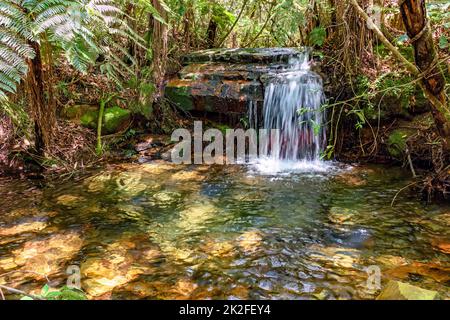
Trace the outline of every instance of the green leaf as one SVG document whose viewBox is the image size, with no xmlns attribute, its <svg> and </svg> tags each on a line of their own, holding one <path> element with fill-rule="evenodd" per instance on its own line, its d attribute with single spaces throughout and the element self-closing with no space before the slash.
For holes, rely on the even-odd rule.
<svg viewBox="0 0 450 320">
<path fill-rule="evenodd" d="M 26 301 L 34 300 L 34 299 L 28 296 L 25 296 L 20 299 L 21 300 L 28 300 Z"/>
<path fill-rule="evenodd" d="M 311 31 L 309 35 L 309 39 L 312 45 L 322 46 L 324 44 L 326 37 L 326 32 L 325 28 L 321 27 L 316 27 Z"/>
<path fill-rule="evenodd" d="M 59 299 L 62 300 L 87 300 L 87 298 L 84 292 L 80 290 L 74 288 L 70 288 L 66 286 L 61 289 L 61 295 Z"/>
<path fill-rule="evenodd" d="M 60 297 L 62 293 L 59 291 L 55 291 L 48 293 L 46 296 L 46 298 L 53 300 L 56 300 L 56 298 Z"/>
<path fill-rule="evenodd" d="M 50 288 L 49 288 L 48 284 L 45 284 L 41 290 L 41 296 L 44 296 L 44 298 L 47 294 Z"/>
<path fill-rule="evenodd" d="M 442 35 L 439 39 L 439 46 L 441 49 L 445 49 L 448 48 L 449 44 L 448 38 L 444 35 Z"/>
</svg>

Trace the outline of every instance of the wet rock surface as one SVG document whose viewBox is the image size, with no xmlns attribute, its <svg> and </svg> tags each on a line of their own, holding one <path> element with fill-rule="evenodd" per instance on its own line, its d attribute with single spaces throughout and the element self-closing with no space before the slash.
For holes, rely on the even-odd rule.
<svg viewBox="0 0 450 320">
<path fill-rule="evenodd" d="M 440 298 L 438 292 L 424 289 L 409 284 L 396 281 L 390 281 L 377 298 L 377 300 L 436 300 Z"/>
<path fill-rule="evenodd" d="M 255 102 L 260 109 L 264 99 L 264 80 L 267 75 L 279 72 L 287 68 L 289 59 L 297 57 L 302 52 L 298 49 L 282 48 L 264 49 L 218 49 L 201 51 L 190 54 L 182 58 L 185 66 L 174 79 L 170 80 L 165 89 L 165 94 L 167 98 L 179 107 L 187 111 L 193 111 L 217 113 L 227 115 L 233 114 L 238 115 L 246 114 L 250 102 Z"/>
</svg>

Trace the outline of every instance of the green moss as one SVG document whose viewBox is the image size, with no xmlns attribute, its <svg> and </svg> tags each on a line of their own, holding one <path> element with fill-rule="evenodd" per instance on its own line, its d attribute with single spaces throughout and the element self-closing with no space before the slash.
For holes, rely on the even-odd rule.
<svg viewBox="0 0 450 320">
<path fill-rule="evenodd" d="M 215 124 L 215 127 L 219 130 L 221 131 L 224 136 L 226 135 L 226 131 L 233 128 L 231 128 L 231 127 L 225 124 L 217 124 L 219 123 Z"/>
<path fill-rule="evenodd" d="M 376 86 L 378 90 L 384 91 L 385 96 L 399 99 L 402 109 L 407 109 L 409 105 L 410 100 L 412 96 L 415 92 L 415 85 L 410 83 L 414 80 L 410 77 L 400 76 L 394 73 L 392 73 L 380 79 L 376 82 Z"/>
<path fill-rule="evenodd" d="M 115 107 L 105 109 L 102 128 L 102 132 L 109 134 L 117 132 L 131 117 L 131 111 L 115 106 Z M 98 110 L 90 110 L 83 114 L 83 115 L 80 119 L 82 125 L 91 129 L 96 129 L 98 120 Z"/>
<path fill-rule="evenodd" d="M 122 126 L 130 119 L 131 113 L 129 110 L 123 109 L 117 106 L 114 107 L 105 109 L 104 117 L 103 122 L 103 130 L 107 132 L 108 133 L 112 133 L 117 132 L 120 128 Z"/>
<path fill-rule="evenodd" d="M 165 95 L 167 99 L 174 103 L 180 108 L 186 111 L 190 111 L 194 109 L 192 98 L 191 96 L 189 87 L 178 87 L 172 86 L 174 87 L 166 87 L 165 91 Z"/>
<path fill-rule="evenodd" d="M 408 135 L 407 133 L 399 129 L 394 131 L 389 135 L 388 142 L 388 150 L 390 155 L 396 158 L 401 158 L 402 156 L 405 152 L 407 145 L 406 140 L 407 142 Z"/>
<path fill-rule="evenodd" d="M 95 113 L 98 108 L 98 106 L 92 105 L 67 105 L 62 109 L 61 114 L 62 117 L 69 120 L 80 120 L 81 117 L 90 111 Z"/>
<path fill-rule="evenodd" d="M 81 116 L 80 120 L 82 125 L 91 129 L 95 129 L 97 126 L 98 114 L 98 110 L 88 110 Z"/>
</svg>

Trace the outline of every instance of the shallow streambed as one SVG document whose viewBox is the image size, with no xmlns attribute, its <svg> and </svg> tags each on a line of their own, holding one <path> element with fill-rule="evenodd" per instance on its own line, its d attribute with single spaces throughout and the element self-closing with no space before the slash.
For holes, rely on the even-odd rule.
<svg viewBox="0 0 450 320">
<path fill-rule="evenodd" d="M 45 282 L 45 273 L 55 286 L 65 284 L 67 266 L 80 266 L 82 288 L 91 298 L 164 299 L 368 299 L 376 297 L 377 291 L 367 287 L 367 267 L 375 265 L 381 268 L 383 285 L 391 278 L 424 288 L 438 291 L 445 297 L 449 297 L 450 270 L 449 265 L 450 241 L 449 236 L 450 206 L 426 205 L 416 199 L 400 193 L 393 208 L 391 202 L 398 190 L 409 183 L 409 174 L 396 168 L 368 167 L 347 168 L 334 166 L 323 172 L 302 172 L 271 175 L 258 173 L 254 168 L 241 166 L 180 166 L 162 162 L 142 165 L 132 164 L 111 165 L 81 178 L 42 185 L 38 182 L 0 180 L 0 275 L 0 283 L 30 292 L 38 292 Z"/>
</svg>

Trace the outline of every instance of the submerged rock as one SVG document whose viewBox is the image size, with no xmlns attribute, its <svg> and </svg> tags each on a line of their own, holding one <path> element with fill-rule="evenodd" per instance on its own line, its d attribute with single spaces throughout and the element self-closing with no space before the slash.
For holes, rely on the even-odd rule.
<svg viewBox="0 0 450 320">
<path fill-rule="evenodd" d="M 122 197 L 132 197 L 137 195 L 147 189 L 147 185 L 141 181 L 143 175 L 139 172 L 134 172 L 128 171 L 130 172 L 123 172 L 118 175 L 115 180 L 117 189 Z"/>
<path fill-rule="evenodd" d="M 362 177 L 357 173 L 351 172 L 347 172 L 349 173 L 345 173 L 341 174 L 336 178 L 339 182 L 351 187 L 357 187 L 364 186 L 367 184 L 367 180 Z"/>
<path fill-rule="evenodd" d="M 235 253 L 235 248 L 231 242 L 223 241 L 225 242 L 218 242 L 213 240 L 209 240 L 211 241 L 206 242 L 206 244 L 202 246 L 203 251 L 209 255 L 220 258 L 233 256 Z"/>
<path fill-rule="evenodd" d="M 172 290 L 172 292 L 176 295 L 172 298 L 177 300 L 184 299 L 189 299 L 193 292 L 197 289 L 198 285 L 188 279 L 181 279 L 177 281 Z"/>
<path fill-rule="evenodd" d="M 377 298 L 377 300 L 436 300 L 440 298 L 438 292 L 428 290 L 415 286 L 409 284 L 391 280 L 383 290 Z"/>
<path fill-rule="evenodd" d="M 61 264 L 70 259 L 80 251 L 84 241 L 81 239 L 80 235 L 74 232 L 68 232 L 70 233 L 56 234 L 46 239 L 26 242 L 23 247 L 13 251 L 14 259 L 14 263 L 26 270 L 30 270 L 42 274 L 48 275 L 60 272 L 65 272 Z"/>
<path fill-rule="evenodd" d="M 335 207 L 332 207 L 329 212 L 328 217 L 329 220 L 333 223 L 343 225 L 352 225 L 354 224 L 355 216 L 357 212 L 351 209 Z"/>
<path fill-rule="evenodd" d="M 36 232 L 44 229 L 47 225 L 45 222 L 37 221 L 33 222 L 29 222 L 12 226 L 10 227 L 4 227 L 0 229 L 0 236 L 11 236 L 27 232 Z"/>
<path fill-rule="evenodd" d="M 450 267 L 439 265 L 441 264 L 429 263 L 413 262 L 406 265 L 398 266 L 385 271 L 386 276 L 393 278 L 402 279 L 407 279 L 414 275 L 418 275 L 427 278 L 432 279 L 437 282 L 443 283 L 447 283 L 450 279 Z"/>
<path fill-rule="evenodd" d="M 84 184 L 86 185 L 89 192 L 101 192 L 105 190 L 109 181 L 111 180 L 112 176 L 110 172 L 106 172 L 87 179 L 85 180 Z"/>
<path fill-rule="evenodd" d="M 17 265 L 14 261 L 14 258 L 12 257 L 3 257 L 1 258 L 0 259 L 0 267 L 1 273 L 3 273 L 14 269 L 18 266 Z"/>
<path fill-rule="evenodd" d="M 179 171 L 173 174 L 170 178 L 175 181 L 183 181 L 181 182 L 190 181 L 203 181 L 205 178 L 204 174 L 198 171 L 195 171 L 191 170 L 189 171 Z"/>
<path fill-rule="evenodd" d="M 198 228 L 203 227 L 207 220 L 213 218 L 218 209 L 210 202 L 197 203 L 187 208 L 180 213 L 180 219 L 177 223 L 177 226 L 182 229 L 189 230 L 193 230 Z"/>
<path fill-rule="evenodd" d="M 146 237 L 130 235 L 125 235 L 104 248 L 104 256 L 89 257 L 81 264 L 82 286 L 86 293 L 92 297 L 99 297 L 110 294 L 116 287 L 122 286 L 137 279 L 141 275 L 151 273 L 153 269 L 150 264 L 162 254 L 155 246 L 150 243 Z"/>
<path fill-rule="evenodd" d="M 408 260 L 403 257 L 390 255 L 384 255 L 377 257 L 376 260 L 379 263 L 390 268 L 406 265 L 408 264 Z"/>
<path fill-rule="evenodd" d="M 329 247 L 324 247 L 317 245 L 313 245 L 307 250 L 311 252 L 310 257 L 311 259 L 319 262 L 322 264 L 329 264 L 340 268 L 351 269 L 355 269 L 357 264 L 360 262 L 360 256 L 361 252 L 359 250 L 347 248 Z"/>
<path fill-rule="evenodd" d="M 75 195 L 62 195 L 58 197 L 57 198 L 56 200 L 58 204 L 69 207 L 75 207 L 79 206 L 80 203 L 85 201 L 85 198 Z"/>
<path fill-rule="evenodd" d="M 153 195 L 153 197 L 159 205 L 168 205 L 173 203 L 177 201 L 181 198 L 181 195 L 177 192 L 163 191 L 161 191 Z"/>
<path fill-rule="evenodd" d="M 363 228 L 359 228 L 354 230 L 346 230 L 348 229 L 340 230 L 337 229 L 333 230 L 328 230 L 324 231 L 324 235 L 323 236 L 326 241 L 334 244 L 338 244 L 344 247 L 349 248 L 358 248 L 356 249 L 367 247 L 373 245 L 373 239 L 371 233 L 367 230 Z"/>
<path fill-rule="evenodd" d="M 161 162 L 155 161 L 151 162 L 153 163 L 146 163 L 139 166 L 139 170 L 141 170 L 145 173 L 153 175 L 161 175 L 169 172 L 177 168 L 177 165 L 176 165 L 162 161 Z"/>
<path fill-rule="evenodd" d="M 259 250 L 263 238 L 262 237 L 261 233 L 258 231 L 248 231 L 239 236 L 238 239 L 238 243 L 241 249 L 246 253 L 253 253 Z"/>
</svg>

